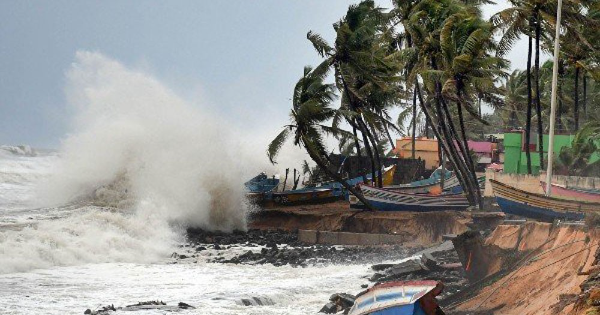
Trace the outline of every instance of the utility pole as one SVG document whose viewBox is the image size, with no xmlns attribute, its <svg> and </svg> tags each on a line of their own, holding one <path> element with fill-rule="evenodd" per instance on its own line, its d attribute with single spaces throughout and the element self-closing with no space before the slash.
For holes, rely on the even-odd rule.
<svg viewBox="0 0 600 315">
<path fill-rule="evenodd" d="M 548 158 L 548 165 L 546 177 L 546 196 L 551 196 L 552 170 L 553 165 L 554 135 L 556 108 L 557 83 L 558 69 L 558 61 L 560 45 L 560 30 L 561 18 L 562 0 L 558 0 L 557 11 L 556 26 L 554 47 L 553 70 L 551 102 L 550 128 L 549 133 Z"/>
</svg>

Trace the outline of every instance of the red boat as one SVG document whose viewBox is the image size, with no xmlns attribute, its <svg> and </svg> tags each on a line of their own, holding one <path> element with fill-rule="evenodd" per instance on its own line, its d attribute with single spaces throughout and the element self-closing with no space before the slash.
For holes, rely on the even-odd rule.
<svg viewBox="0 0 600 315">
<path fill-rule="evenodd" d="M 559 198 L 572 200 L 579 201 L 600 202 L 600 191 L 597 190 L 568 187 L 552 183 L 552 191 L 551 189 L 552 196 Z M 546 183 L 542 181 L 541 184 L 545 192 L 546 190 Z"/>
</svg>

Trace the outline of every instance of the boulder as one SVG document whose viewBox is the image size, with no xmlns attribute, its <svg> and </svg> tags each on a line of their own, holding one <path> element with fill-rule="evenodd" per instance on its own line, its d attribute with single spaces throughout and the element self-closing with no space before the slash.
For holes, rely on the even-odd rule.
<svg viewBox="0 0 600 315">
<path fill-rule="evenodd" d="M 333 314 L 337 313 L 338 310 L 338 306 L 335 304 L 331 302 L 326 304 L 325 304 L 319 312 L 322 313 L 329 314 Z"/>
</svg>

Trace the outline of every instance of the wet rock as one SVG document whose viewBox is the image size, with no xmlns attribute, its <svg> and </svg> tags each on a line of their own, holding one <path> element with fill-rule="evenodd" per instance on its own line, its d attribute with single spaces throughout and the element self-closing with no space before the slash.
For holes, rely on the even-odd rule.
<svg viewBox="0 0 600 315">
<path fill-rule="evenodd" d="M 368 284 L 363 284 L 362 283 L 361 288 L 368 288 Z"/>
<path fill-rule="evenodd" d="M 337 313 L 338 309 L 338 306 L 335 304 L 331 302 L 330 302 L 326 304 L 325 304 L 319 312 L 322 313 L 329 314 L 333 314 Z"/>
<path fill-rule="evenodd" d="M 421 257 L 421 263 L 427 268 L 431 270 L 436 269 L 438 265 L 438 263 L 434 257 L 429 253 L 423 253 Z"/>
<path fill-rule="evenodd" d="M 338 306 L 338 309 L 344 310 L 348 309 L 352 307 L 356 299 L 357 298 L 353 295 L 345 293 L 335 293 L 337 294 L 333 294 L 330 298 L 330 301 L 334 303 Z"/>
<path fill-rule="evenodd" d="M 179 308 L 182 309 L 195 309 L 195 307 L 183 302 L 179 302 L 178 305 Z"/>
<path fill-rule="evenodd" d="M 203 246 L 200 246 L 196 248 L 197 253 L 198 252 L 206 250 L 207 248 Z"/>
<path fill-rule="evenodd" d="M 245 306 L 259 306 L 274 305 L 275 303 L 273 300 L 267 297 L 254 297 L 250 298 L 245 298 L 240 300 L 240 303 Z"/>
<path fill-rule="evenodd" d="M 84 312 L 84 314 L 91 314 L 92 313 L 91 309 L 86 309 Z"/>
<path fill-rule="evenodd" d="M 388 269 L 394 266 L 394 264 L 389 264 L 389 263 L 387 264 L 377 264 L 372 266 L 371 268 L 375 271 L 381 271 L 387 269 Z"/>
</svg>

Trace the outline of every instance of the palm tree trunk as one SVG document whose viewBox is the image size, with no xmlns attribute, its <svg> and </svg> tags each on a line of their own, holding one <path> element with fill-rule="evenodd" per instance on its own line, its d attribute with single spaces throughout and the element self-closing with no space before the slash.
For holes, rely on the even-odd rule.
<svg viewBox="0 0 600 315">
<path fill-rule="evenodd" d="M 293 177 L 293 185 L 292 190 L 296 190 L 299 182 L 300 176 L 301 175 L 296 173 L 300 173 L 294 168 Z"/>
<path fill-rule="evenodd" d="M 391 147 L 394 152 L 395 150 L 395 145 L 392 138 L 388 127 L 385 121 L 383 125 L 386 132 L 387 137 Z"/>
<path fill-rule="evenodd" d="M 373 183 L 378 186 L 376 187 L 383 188 L 382 175 L 382 166 L 379 151 L 377 147 L 377 141 L 374 135 L 368 125 L 363 120 L 359 118 L 360 122 L 366 131 L 368 141 L 371 141 L 372 149 L 373 153 L 372 153 L 375 159 L 375 167 L 378 171 L 377 172 L 373 174 Z M 380 176 L 375 177 L 378 172 Z"/>
<path fill-rule="evenodd" d="M 376 186 L 375 185 L 376 167 L 375 159 L 371 147 L 370 142 L 368 138 L 367 133 L 363 128 L 365 127 L 360 124 L 360 118 L 356 120 L 359 122 L 359 129 L 361 132 L 363 139 L 363 143 L 365 147 L 367 155 L 368 155 L 370 159 L 371 173 L 372 177 L 371 179 L 372 185 Z"/>
<path fill-rule="evenodd" d="M 472 178 L 476 184 L 475 187 L 475 192 L 476 192 L 479 209 L 483 209 L 483 201 L 481 197 L 481 192 L 478 184 L 476 172 L 475 171 L 474 162 L 469 153 L 468 140 L 467 140 L 462 109 L 461 101 L 457 101 L 457 106 L 459 118 L 459 122 L 461 129 L 462 139 L 464 146 L 467 151 L 465 157 L 470 168 Z"/>
<path fill-rule="evenodd" d="M 466 142 L 466 136 L 464 137 L 465 141 L 460 140 L 462 137 L 457 133 L 455 125 L 449 112 L 448 105 L 441 94 L 441 84 L 438 83 L 438 90 L 437 92 L 441 101 L 442 107 L 447 118 L 447 123 L 450 133 L 450 139 L 454 139 L 453 143 L 455 142 L 459 149 L 457 150 L 453 144 L 455 152 L 462 154 L 462 161 L 465 163 L 467 171 L 463 175 L 468 188 L 471 193 L 476 192 L 473 196 L 475 202 L 473 205 L 479 206 L 481 202 L 476 178 L 475 169 L 469 153 L 468 146 Z M 462 107 L 460 110 L 461 113 L 460 118 L 462 115 Z M 463 124 L 463 131 L 464 129 L 464 122 Z"/>
<path fill-rule="evenodd" d="M 470 167 L 469 161 L 468 149 L 463 147 L 453 122 L 452 117 L 449 112 L 448 105 L 442 95 L 441 83 L 437 80 L 435 83 L 436 105 L 441 122 L 442 130 L 446 139 L 446 144 L 449 152 L 448 156 L 454 156 L 458 168 L 457 173 L 462 172 L 462 183 L 464 190 L 469 192 L 467 193 L 470 205 L 479 207 L 480 203 L 479 194 L 474 192 L 476 188 L 473 179 L 475 177 L 474 168 Z M 431 65 L 434 70 L 437 70 L 436 62 L 434 58 L 431 58 Z M 458 144 L 459 149 L 462 151 L 462 157 L 458 152 L 455 143 Z M 443 123 L 443 116 L 446 115 L 445 123 Z"/>
<path fill-rule="evenodd" d="M 539 12 L 536 12 L 536 38 L 535 69 L 535 73 L 536 107 L 537 122 L 538 136 L 538 148 L 540 163 L 540 169 L 544 169 L 544 161 L 543 138 L 543 133 L 542 116 L 541 107 L 540 88 L 539 84 L 540 78 L 539 74 L 540 70 L 539 66 L 540 56 L 540 44 L 541 20 Z"/>
<path fill-rule="evenodd" d="M 412 128 L 412 159 L 416 159 L 416 123 L 417 109 L 416 100 L 417 96 L 416 89 L 413 89 L 413 107 Z"/>
<path fill-rule="evenodd" d="M 527 113 L 526 117 L 525 140 L 525 145 L 527 164 L 527 170 L 528 174 L 532 174 L 532 168 L 530 146 L 531 125 L 532 115 L 532 94 L 531 87 L 531 66 L 532 44 L 532 37 L 528 34 L 528 44 L 527 67 L 526 71 L 527 81 Z"/>
<path fill-rule="evenodd" d="M 287 181 L 289 172 L 289 168 L 286 168 L 285 177 L 283 185 L 283 187 L 282 191 L 285 191 L 286 189 Z"/>
<path fill-rule="evenodd" d="M 478 201 L 473 193 L 474 189 L 471 183 L 467 162 L 463 159 L 464 155 L 461 156 L 456 149 L 455 140 L 461 148 L 460 141 L 456 141 L 458 138 L 449 114 L 447 106 L 441 94 L 441 87 L 439 82 L 435 82 L 435 94 L 436 106 L 438 118 L 438 122 L 445 140 L 443 146 L 447 152 L 449 158 L 453 157 L 455 168 L 457 175 L 460 173 L 459 181 L 461 181 L 461 185 L 467 193 L 467 197 L 471 205 L 477 205 Z M 436 68 L 434 60 L 432 58 L 432 66 L 435 70 Z"/>
<path fill-rule="evenodd" d="M 361 149 L 359 140 L 357 134 L 356 121 L 357 120 L 353 119 L 352 127 L 353 131 L 355 146 L 357 151 L 357 155 L 359 168 L 359 173 L 362 177 L 363 179 L 363 183 L 367 183 L 366 172 L 363 166 L 363 161 Z"/>
<path fill-rule="evenodd" d="M 564 128 L 562 121 L 563 103 L 562 99 L 563 99 L 562 87 L 564 72 L 564 64 L 563 62 L 560 58 L 558 61 L 558 76 L 557 85 L 558 92 L 557 90 L 558 96 L 558 106 L 556 116 L 557 114 L 557 127 L 559 131 L 562 131 Z"/>
<path fill-rule="evenodd" d="M 474 205 L 474 200 L 471 192 L 467 187 L 466 181 L 463 176 L 466 172 L 463 164 L 459 162 L 458 156 L 453 152 L 451 155 L 450 150 L 454 147 L 449 144 L 451 142 L 447 138 L 447 131 L 444 127 L 443 116 L 438 116 L 438 120 L 437 124 L 433 121 L 433 117 L 424 101 L 418 82 L 415 84 L 418 96 L 421 109 L 425 115 L 426 119 L 432 127 L 431 129 L 434 135 L 437 139 L 443 151 L 452 165 L 454 166 L 455 173 L 461 185 L 464 189 L 467 198 L 470 204 Z M 441 113 L 441 106 L 439 102 L 436 102 L 437 111 Z M 439 126 L 439 130 L 432 126 Z"/>
<path fill-rule="evenodd" d="M 579 76 L 579 68 L 576 63 L 575 65 L 575 69 L 574 88 L 574 128 L 573 132 L 577 132 L 579 129 Z"/>
<path fill-rule="evenodd" d="M 582 75 L 583 77 L 583 113 L 585 118 L 583 119 L 587 118 L 587 74 L 585 70 Z"/>
<path fill-rule="evenodd" d="M 367 201 L 359 190 L 352 186 L 348 184 L 348 182 L 342 178 L 337 174 L 331 171 L 323 160 L 312 146 L 308 139 L 303 137 L 304 147 L 306 148 L 307 152 L 313 161 L 326 173 L 332 178 L 343 186 L 351 193 L 357 197 L 365 206 L 367 208 L 372 211 L 376 211 L 368 201 Z"/>
</svg>

